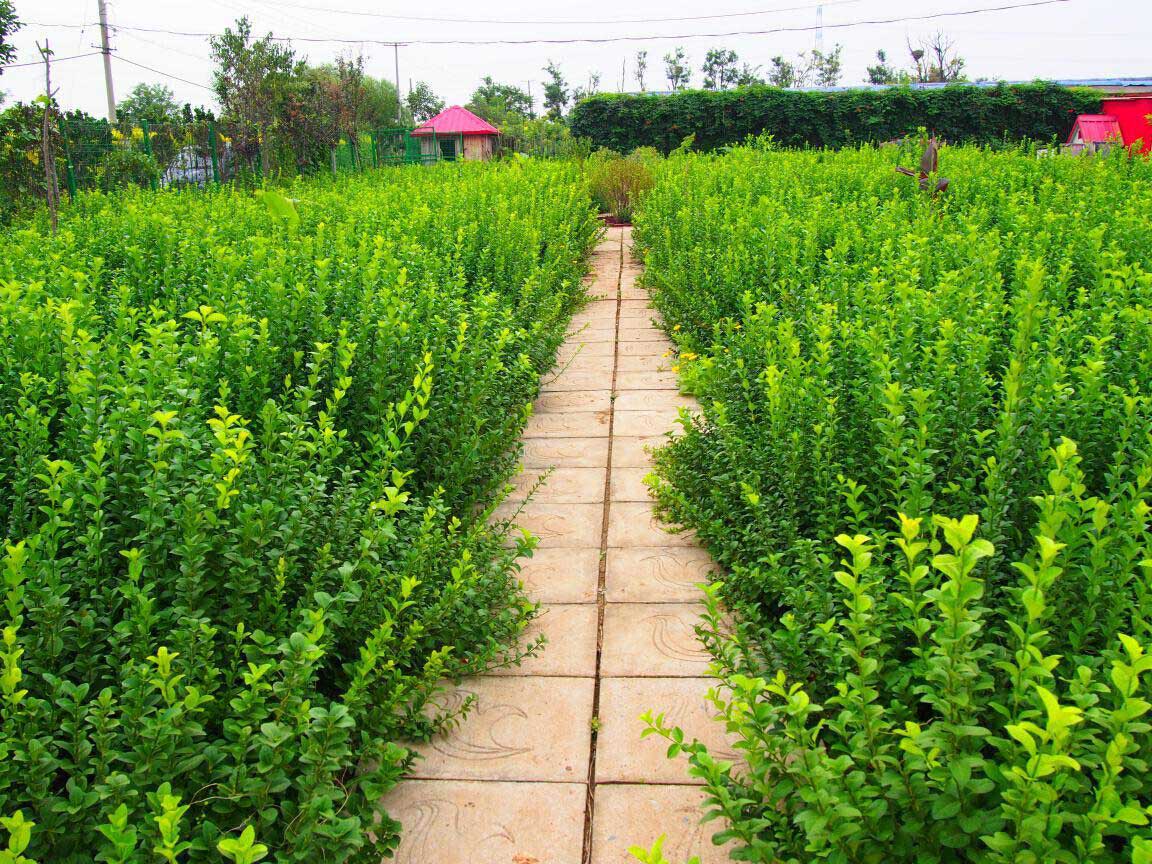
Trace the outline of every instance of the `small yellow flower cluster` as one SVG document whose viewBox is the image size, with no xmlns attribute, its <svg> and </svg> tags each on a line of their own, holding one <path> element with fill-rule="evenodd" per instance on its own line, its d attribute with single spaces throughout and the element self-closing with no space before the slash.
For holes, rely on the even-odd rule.
<svg viewBox="0 0 1152 864">
<path fill-rule="evenodd" d="M 680 355 L 680 360 L 690 361 L 698 359 L 698 355 L 693 352 L 686 352 Z"/>
</svg>

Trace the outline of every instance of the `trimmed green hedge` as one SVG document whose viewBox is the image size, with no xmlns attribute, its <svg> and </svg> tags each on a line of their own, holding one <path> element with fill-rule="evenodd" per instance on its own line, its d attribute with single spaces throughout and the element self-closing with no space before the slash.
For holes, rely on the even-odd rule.
<svg viewBox="0 0 1152 864">
<path fill-rule="evenodd" d="M 835 147 L 900 138 L 922 126 L 953 143 L 989 144 L 1009 139 L 1047 140 L 1066 137 L 1077 114 L 1099 112 L 1101 99 L 1092 92 L 1038 82 L 1021 85 L 1000 84 L 989 87 L 955 85 L 933 89 L 894 88 L 881 90 L 795 91 L 760 85 L 731 91 L 688 91 L 667 96 L 602 94 L 581 102 L 573 110 L 570 121 L 573 134 L 589 138 L 597 145 L 626 153 L 639 146 L 653 146 L 667 153 L 694 132 L 696 148 L 710 149 L 768 131 L 783 146 Z"/>
</svg>

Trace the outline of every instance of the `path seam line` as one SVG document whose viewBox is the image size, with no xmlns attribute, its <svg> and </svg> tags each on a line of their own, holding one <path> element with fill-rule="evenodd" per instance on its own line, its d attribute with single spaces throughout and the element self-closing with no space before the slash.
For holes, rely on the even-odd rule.
<svg viewBox="0 0 1152 864">
<path fill-rule="evenodd" d="M 586 794 L 582 864 L 591 864 L 596 781 L 595 780 L 601 684 L 601 668 L 603 645 L 603 634 L 606 605 L 606 572 L 611 504 L 616 385 L 619 360 L 622 278 L 624 259 L 624 231 L 619 229 L 618 263 L 615 284 L 615 310 L 613 334 L 613 362 L 609 398 L 608 446 L 606 464 L 596 599 L 597 609 L 597 626 L 592 715 L 589 721 L 594 724 L 591 731 Z"/>
</svg>

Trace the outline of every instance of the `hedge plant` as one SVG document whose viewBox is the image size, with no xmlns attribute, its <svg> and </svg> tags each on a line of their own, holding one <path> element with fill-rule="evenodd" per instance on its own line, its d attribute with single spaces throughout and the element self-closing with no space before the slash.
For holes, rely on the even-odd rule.
<svg viewBox="0 0 1152 864">
<path fill-rule="evenodd" d="M 667 154 L 691 134 L 698 149 L 709 150 L 767 133 L 782 145 L 793 147 L 841 147 L 900 138 L 923 127 L 952 143 L 992 144 L 1023 139 L 1042 141 L 1066 138 L 1078 113 L 1099 113 L 1101 99 L 1095 93 L 1038 82 L 1032 84 L 980 86 L 959 84 L 927 89 L 900 87 L 873 90 L 799 91 L 760 85 L 723 91 L 687 91 L 668 95 L 600 94 L 578 103 L 569 117 L 573 135 L 590 139 L 594 145 L 626 153 L 640 146 L 652 146 Z"/>
</svg>

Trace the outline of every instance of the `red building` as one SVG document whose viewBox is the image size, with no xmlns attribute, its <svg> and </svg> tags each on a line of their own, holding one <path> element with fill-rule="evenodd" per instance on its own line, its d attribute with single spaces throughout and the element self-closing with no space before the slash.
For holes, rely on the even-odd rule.
<svg viewBox="0 0 1152 864">
<path fill-rule="evenodd" d="M 1140 141 L 1139 151 L 1145 153 L 1152 152 L 1152 113 L 1152 96 L 1135 96 L 1126 98 L 1104 98 L 1102 102 L 1103 113 L 1116 119 L 1123 143 L 1130 147 Z"/>
</svg>

